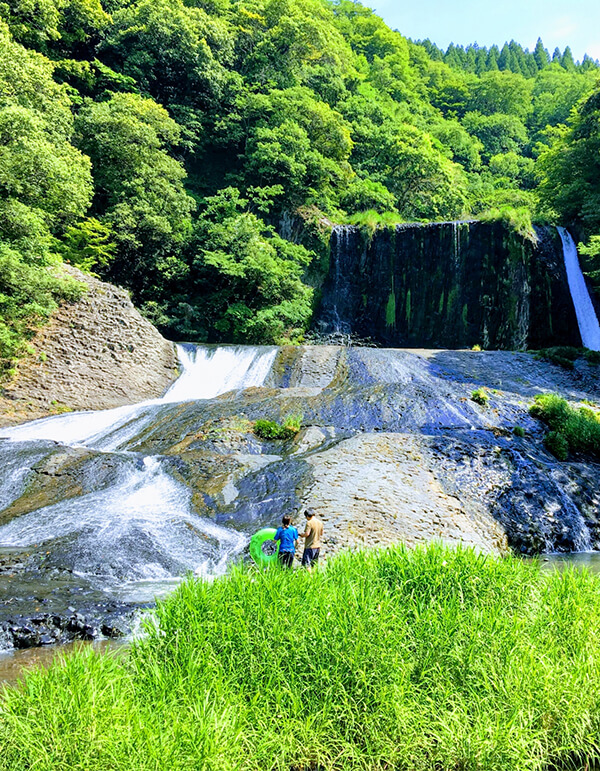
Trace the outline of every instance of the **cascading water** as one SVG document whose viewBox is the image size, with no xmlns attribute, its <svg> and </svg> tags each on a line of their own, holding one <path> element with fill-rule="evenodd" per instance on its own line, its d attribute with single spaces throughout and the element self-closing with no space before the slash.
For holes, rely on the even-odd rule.
<svg viewBox="0 0 600 771">
<path fill-rule="evenodd" d="M 39 420 L 20 426 L 0 430 L 0 436 L 18 441 L 49 440 L 68 445 L 83 445 L 90 448 L 113 451 L 124 447 L 129 439 L 145 425 L 149 424 L 163 405 L 212 398 L 232 390 L 238 390 L 262 384 L 270 370 L 277 352 L 277 348 L 264 346 L 256 347 L 243 346 L 219 347 L 185 345 L 176 346 L 183 373 L 162 398 L 143 402 L 134 405 L 101 411 L 72 413 Z"/>
<path fill-rule="evenodd" d="M 102 482 L 100 478 L 74 496 L 15 517 L 0 527 L 0 549 L 26 549 L 43 547 L 47 562 L 61 571 L 84 577 L 88 584 L 116 596 L 126 587 L 139 582 L 171 580 L 190 570 L 206 575 L 222 573 L 229 558 L 244 547 L 247 538 L 236 530 L 219 525 L 193 511 L 191 489 L 172 475 L 172 459 L 160 456 L 145 456 L 128 450 L 128 442 L 173 404 L 212 398 L 221 394 L 263 384 L 277 354 L 276 347 L 215 347 L 182 345 L 177 347 L 182 369 L 182 375 L 162 398 L 112 410 L 69 414 L 37 421 L 0 431 L 0 499 L 5 509 L 23 493 L 27 475 L 34 473 L 37 464 L 59 452 L 97 457 L 97 451 L 110 452 L 105 464 L 100 455 L 99 466 L 109 464 L 113 474 L 109 482 Z M 73 478 L 72 486 L 81 485 L 81 479 Z M 56 443 L 66 447 L 57 451 Z"/>
<path fill-rule="evenodd" d="M 600 351 L 600 326 L 579 261 L 576 244 L 568 231 L 562 227 L 557 227 L 563 244 L 565 264 L 569 286 L 575 309 L 583 345 L 590 350 Z"/>
<path fill-rule="evenodd" d="M 337 226 L 332 229 L 331 246 L 331 256 L 333 263 L 333 284 L 331 317 L 330 322 L 331 331 L 337 334 L 350 334 L 352 330 L 348 319 L 345 305 L 350 297 L 351 292 L 348 277 L 345 271 L 345 263 L 351 250 L 350 237 L 355 229 L 351 226 Z"/>
</svg>

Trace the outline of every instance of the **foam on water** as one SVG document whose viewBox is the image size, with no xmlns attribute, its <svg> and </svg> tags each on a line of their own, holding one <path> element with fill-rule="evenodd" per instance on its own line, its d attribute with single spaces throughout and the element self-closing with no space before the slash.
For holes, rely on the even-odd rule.
<svg viewBox="0 0 600 771">
<path fill-rule="evenodd" d="M 0 546 L 25 549 L 43 544 L 48 554 L 48 563 L 90 580 L 113 594 L 126 585 L 135 596 L 135 582 L 168 582 L 190 570 L 206 577 L 223 573 L 231 556 L 241 551 L 247 540 L 246 536 L 197 514 L 193 507 L 191 489 L 171 475 L 168 461 L 160 457 L 144 458 L 125 452 L 116 467 L 118 475 L 111 485 L 20 515 L 0 527 Z M 3 430 L 0 435 L 10 440 L 3 445 L 4 455 L 11 459 L 0 475 L 0 500 L 5 507 L 18 497 L 35 461 L 53 451 L 31 442 L 35 440 L 51 440 L 64 445 L 82 445 L 88 448 L 113 451 L 123 446 L 170 404 L 212 398 L 228 391 L 263 385 L 278 352 L 276 347 L 218 347 L 179 345 L 178 350 L 182 375 L 162 398 L 110 410 L 62 415 Z"/>
<path fill-rule="evenodd" d="M 62 565 L 81 575 L 96 575 L 112 579 L 161 580 L 208 563 L 218 566 L 245 545 L 246 537 L 236 531 L 220 526 L 206 518 L 199 517 L 191 508 L 191 490 L 165 472 L 159 458 L 145 458 L 140 467 L 128 467 L 114 486 L 39 509 L 16 518 L 0 528 L 0 544 L 5 547 L 30 547 L 41 543 L 51 550 L 52 544 L 66 541 L 69 545 L 67 557 L 62 557 Z"/>
</svg>

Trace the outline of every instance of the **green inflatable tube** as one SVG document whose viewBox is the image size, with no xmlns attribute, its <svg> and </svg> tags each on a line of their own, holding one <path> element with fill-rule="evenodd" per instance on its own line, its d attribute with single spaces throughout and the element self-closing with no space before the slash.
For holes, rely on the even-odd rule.
<svg viewBox="0 0 600 771">
<path fill-rule="evenodd" d="M 260 567 L 265 567 L 276 562 L 278 558 L 279 542 L 276 542 L 277 549 L 273 554 L 269 555 L 265 554 L 262 548 L 264 543 L 270 540 L 274 540 L 277 531 L 273 528 L 263 528 L 254 534 L 251 539 L 249 548 L 250 554 L 255 563 Z"/>
</svg>

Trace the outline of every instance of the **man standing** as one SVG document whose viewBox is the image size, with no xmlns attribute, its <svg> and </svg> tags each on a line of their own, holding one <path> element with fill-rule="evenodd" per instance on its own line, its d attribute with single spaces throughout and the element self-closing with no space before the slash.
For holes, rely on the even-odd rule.
<svg viewBox="0 0 600 771">
<path fill-rule="evenodd" d="M 287 568 L 292 568 L 294 557 L 296 544 L 299 536 L 298 531 L 295 527 L 291 526 L 291 519 L 288 515 L 282 517 L 282 525 L 277 530 L 274 540 L 279 542 L 279 547 L 278 558 L 281 566 Z"/>
<path fill-rule="evenodd" d="M 302 560 L 302 566 L 306 567 L 311 570 L 312 565 L 316 565 L 318 561 L 323 531 L 323 524 L 321 520 L 316 517 L 313 509 L 306 509 L 304 513 L 306 518 L 306 524 L 304 533 L 300 534 L 300 537 L 305 539 L 305 545 Z"/>
</svg>

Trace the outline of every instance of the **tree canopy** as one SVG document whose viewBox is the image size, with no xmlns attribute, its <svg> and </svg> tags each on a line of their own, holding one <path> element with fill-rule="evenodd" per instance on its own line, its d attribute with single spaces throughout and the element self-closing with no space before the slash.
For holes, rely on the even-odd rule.
<svg viewBox="0 0 600 771">
<path fill-rule="evenodd" d="M 324 264 L 324 223 L 346 222 L 370 209 L 404 222 L 481 216 L 511 206 L 527 214 L 583 223 L 590 250 L 598 232 L 598 66 L 590 57 L 576 63 L 569 48 L 550 55 L 540 40 L 532 53 L 513 42 L 489 48 L 451 46 L 444 52 L 429 41 L 416 43 L 393 31 L 371 9 L 349 0 L 8 0 L 0 4 L 0 250 L 5 333 L 0 339 L 4 359 L 17 353 L 28 323 L 47 316 L 63 290 L 51 271 L 61 258 L 129 287 L 137 304 L 169 335 L 194 339 L 268 342 L 300 339 L 310 320 L 319 265 Z M 34 272 L 38 277 L 35 304 L 17 320 L 14 284 Z M 304 221 L 312 236 L 297 244 L 286 224 Z"/>
</svg>

